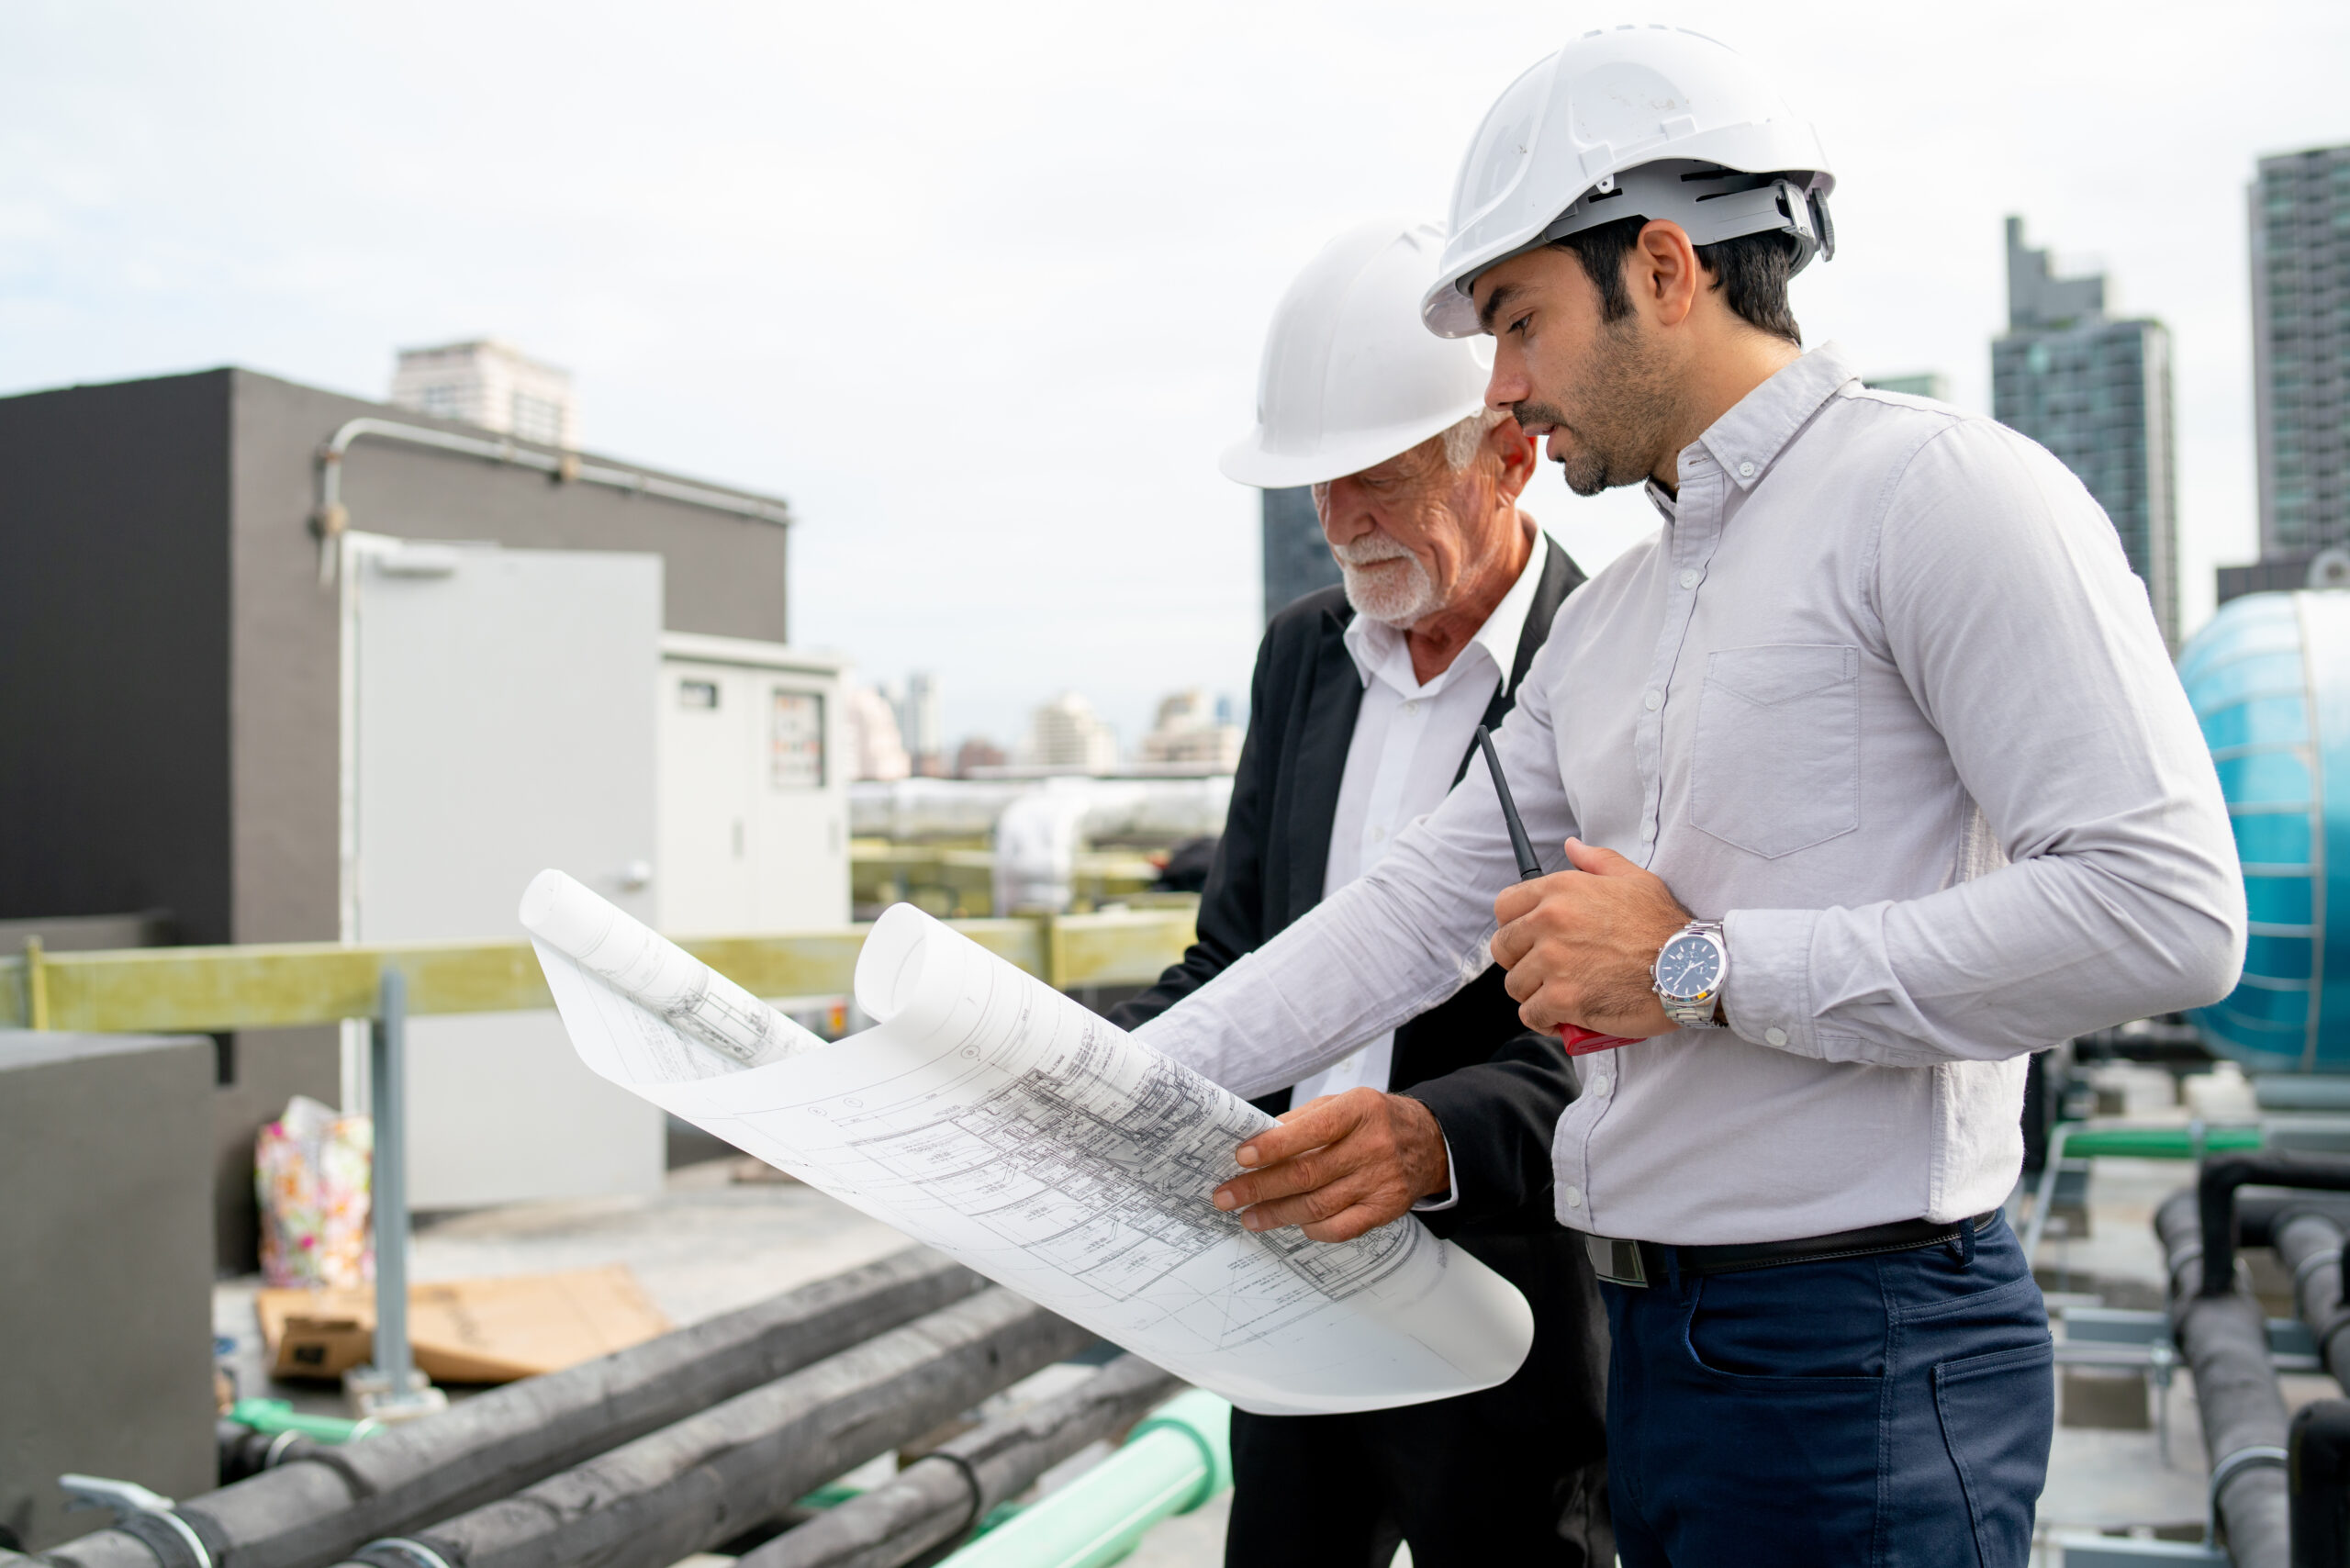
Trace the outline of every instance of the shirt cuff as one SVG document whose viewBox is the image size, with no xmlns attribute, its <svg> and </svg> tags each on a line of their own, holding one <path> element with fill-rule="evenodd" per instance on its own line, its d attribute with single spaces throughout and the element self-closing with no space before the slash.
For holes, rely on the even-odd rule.
<svg viewBox="0 0 2350 1568">
<path fill-rule="evenodd" d="M 1440 1137 L 1444 1139 L 1448 1167 L 1448 1191 L 1442 1198 L 1427 1197 L 1416 1201 L 1412 1207 L 1412 1213 L 1436 1213 L 1457 1206 L 1460 1200 L 1455 1165 L 1448 1134 L 1444 1135 L 1440 1130 Z"/>
<path fill-rule="evenodd" d="M 1824 1060 L 1811 1000 L 1810 952 L 1819 912 L 1801 910 L 1733 911 L 1724 918 L 1724 942 L 1730 957 L 1724 993 L 1724 1015 L 1731 1031 L 1747 1041 L 1800 1056 Z"/>
</svg>

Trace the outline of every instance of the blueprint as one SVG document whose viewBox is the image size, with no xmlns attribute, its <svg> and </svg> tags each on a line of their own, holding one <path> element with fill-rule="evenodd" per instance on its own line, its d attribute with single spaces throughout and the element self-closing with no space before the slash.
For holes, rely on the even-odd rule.
<svg viewBox="0 0 2350 1568">
<path fill-rule="evenodd" d="M 1531 1313 L 1515 1287 L 1408 1216 L 1348 1243 L 1315 1244 L 1293 1229 L 1255 1235 L 1209 1202 L 1213 1187 L 1238 1172 L 1233 1151 L 1271 1119 L 910 905 L 892 907 L 872 929 L 855 972 L 856 1001 L 878 1026 L 826 1046 L 557 872 L 534 880 L 522 911 L 576 1049 L 600 1074 L 1177 1374 L 1260 1414 L 1325 1413 L 1405 1405 L 1491 1387 L 1516 1371 L 1531 1342 Z"/>
</svg>

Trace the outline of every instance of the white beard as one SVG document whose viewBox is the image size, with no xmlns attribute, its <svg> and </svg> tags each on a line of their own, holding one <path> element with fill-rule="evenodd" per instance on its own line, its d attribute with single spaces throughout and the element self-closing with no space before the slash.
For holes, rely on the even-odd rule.
<svg viewBox="0 0 2350 1568">
<path fill-rule="evenodd" d="M 1358 613 L 1394 627 L 1407 627 L 1443 608 L 1443 598 L 1423 563 L 1400 544 L 1374 537 L 1333 549 L 1340 566 L 1346 598 Z M 1407 562 L 1408 571 L 1365 570 L 1380 563 L 1397 560 Z"/>
</svg>

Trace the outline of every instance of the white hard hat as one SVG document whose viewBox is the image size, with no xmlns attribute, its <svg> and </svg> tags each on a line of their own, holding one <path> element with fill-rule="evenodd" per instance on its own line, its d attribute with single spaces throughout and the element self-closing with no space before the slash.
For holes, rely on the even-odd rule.
<svg viewBox="0 0 2350 1568">
<path fill-rule="evenodd" d="M 1489 372 L 1488 356 L 1477 346 L 1433 339 L 1419 322 L 1419 300 L 1444 241 L 1440 229 L 1405 218 L 1366 221 L 1335 239 L 1300 273 L 1278 305 L 1262 351 L 1255 430 L 1222 454 L 1220 470 L 1237 482 L 1270 488 L 1328 482 L 1393 458 L 1482 409 Z"/>
<path fill-rule="evenodd" d="M 1796 269 L 1834 248 L 1825 199 L 1835 183 L 1816 131 L 1741 55 L 1712 39 L 1680 28 L 1651 25 L 1588 32 L 1515 81 L 1490 109 L 1465 157 L 1454 190 L 1449 240 L 1421 308 L 1427 330 L 1443 337 L 1466 337 L 1481 330 L 1468 291 L 1476 276 L 1511 256 L 1597 225 L 1633 216 L 1675 220 L 1699 246 L 1754 232 L 1786 231 L 1799 242 Z"/>
</svg>

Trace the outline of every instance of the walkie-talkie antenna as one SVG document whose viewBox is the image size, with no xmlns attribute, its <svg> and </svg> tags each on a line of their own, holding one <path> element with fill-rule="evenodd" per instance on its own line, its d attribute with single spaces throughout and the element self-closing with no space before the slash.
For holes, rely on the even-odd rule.
<svg viewBox="0 0 2350 1568">
<path fill-rule="evenodd" d="M 1530 880 L 1544 875 L 1516 807 L 1488 729 L 1480 724 L 1474 734 L 1490 771 L 1512 845 L 1521 880 Z"/>
<path fill-rule="evenodd" d="M 1494 780 L 1497 797 L 1516 860 L 1521 882 L 1532 880 L 1544 876 L 1512 797 L 1488 729 L 1481 724 L 1474 733 Z M 1636 1042 L 1627 1037 L 1608 1036 L 1568 1023 L 1558 1029 L 1566 1055 L 1576 1056 L 1614 1049 Z"/>
</svg>

